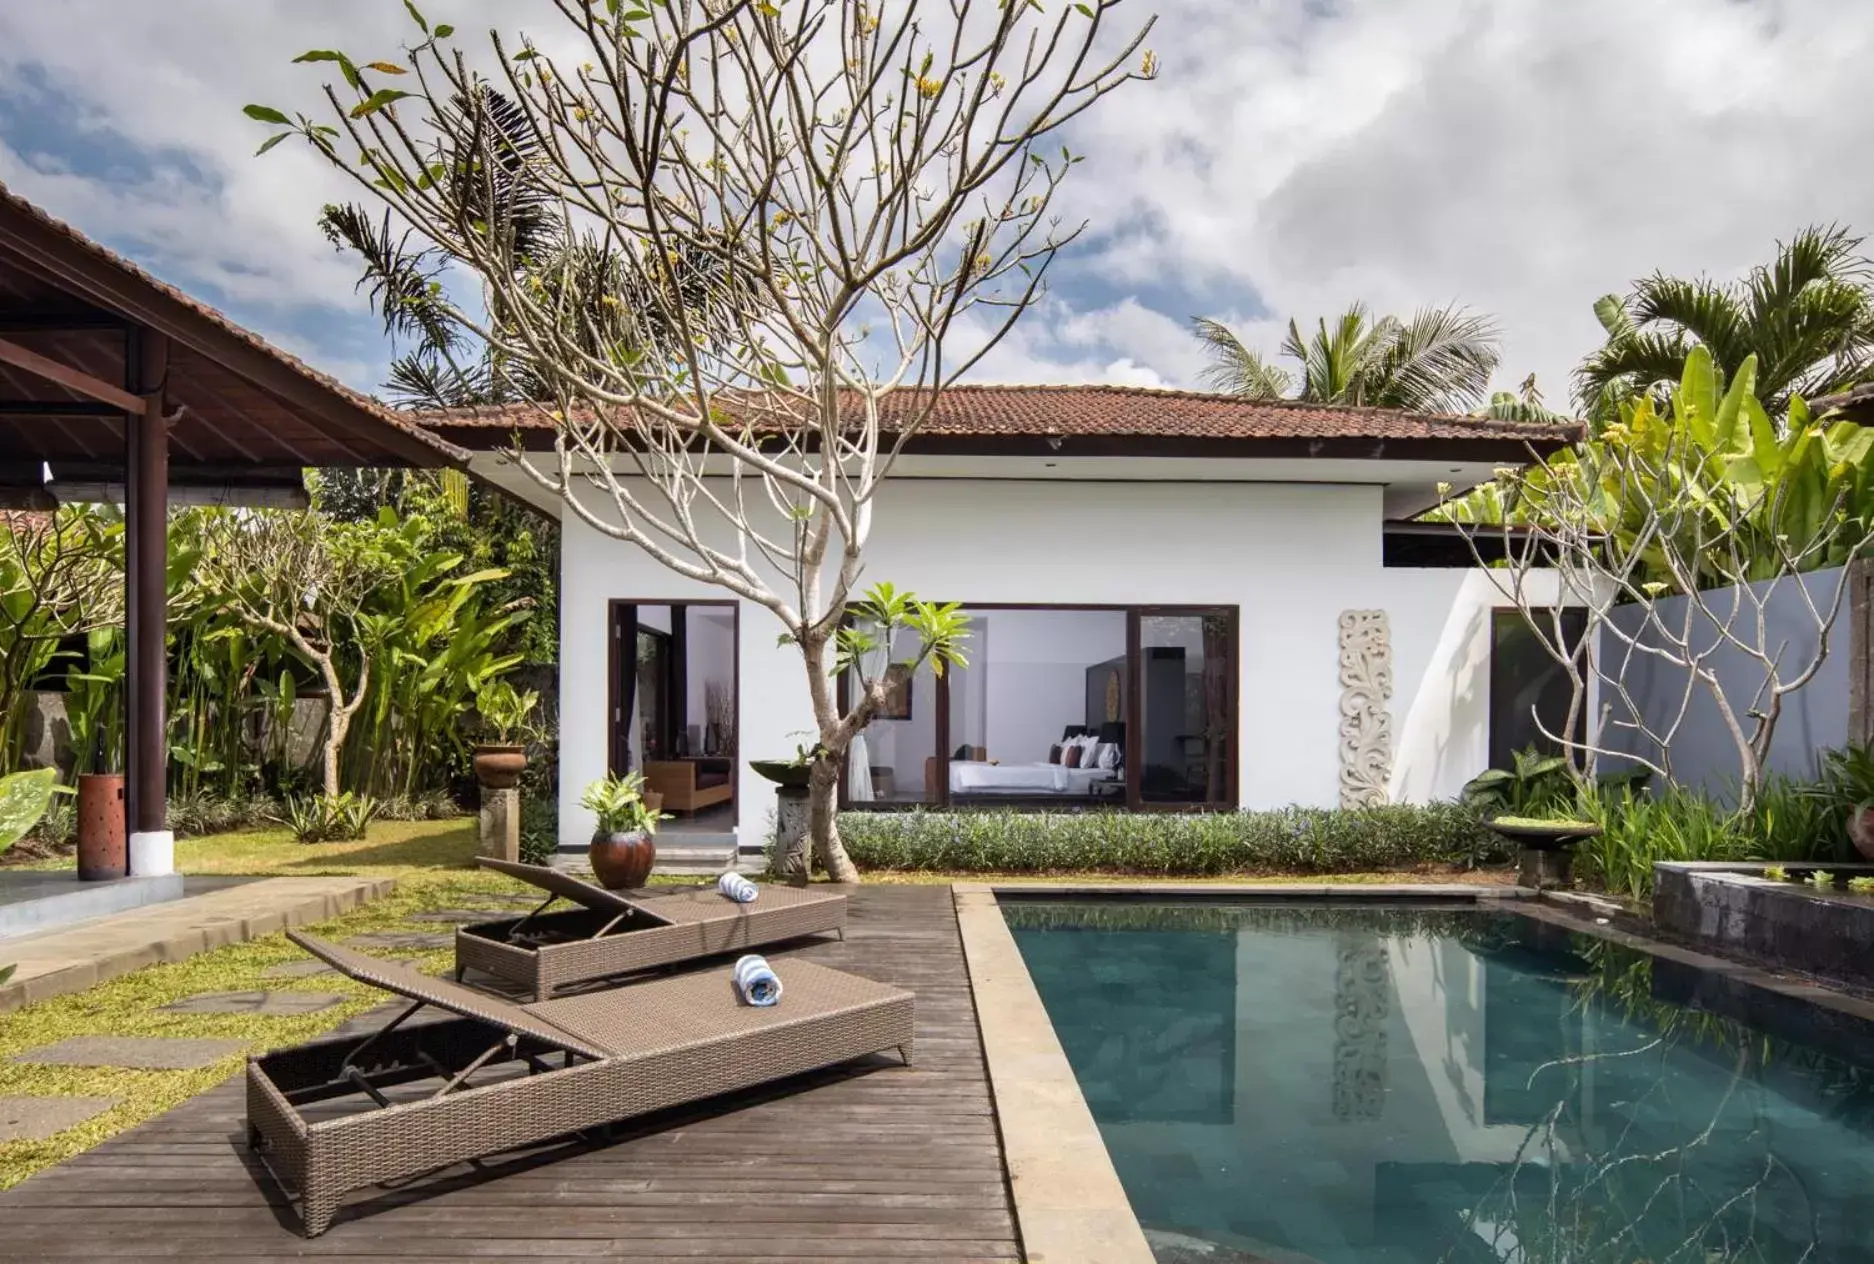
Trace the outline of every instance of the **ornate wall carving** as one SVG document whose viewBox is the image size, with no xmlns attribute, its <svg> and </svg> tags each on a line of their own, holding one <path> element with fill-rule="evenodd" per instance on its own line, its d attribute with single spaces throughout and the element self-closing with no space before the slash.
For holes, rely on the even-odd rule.
<svg viewBox="0 0 1874 1264">
<path fill-rule="evenodd" d="M 1384 610 L 1346 610 L 1339 617 L 1339 682 L 1342 688 L 1339 706 L 1340 804 L 1344 809 L 1387 803 L 1392 754 L 1390 715 L 1386 707 L 1392 692 L 1391 654 L 1388 616 Z"/>
<path fill-rule="evenodd" d="M 1337 938 L 1336 955 L 1332 1104 L 1336 1120 L 1372 1120 L 1381 1117 L 1387 1087 L 1386 1074 L 1388 1050 L 1386 1026 L 1391 1010 L 1391 979 L 1384 941 L 1370 936 L 1343 935 Z"/>
</svg>

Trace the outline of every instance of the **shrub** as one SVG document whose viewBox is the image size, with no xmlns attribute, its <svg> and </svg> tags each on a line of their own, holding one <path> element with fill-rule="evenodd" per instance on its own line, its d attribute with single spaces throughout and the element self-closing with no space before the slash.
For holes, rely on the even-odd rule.
<svg viewBox="0 0 1874 1264">
<path fill-rule="evenodd" d="M 284 802 L 279 820 L 289 828 L 301 843 L 314 843 L 362 839 L 370 822 L 377 814 L 378 802 L 370 796 L 347 791 L 334 796 L 319 795 L 289 796 Z"/>
<path fill-rule="evenodd" d="M 524 863 L 542 865 L 551 863 L 558 846 L 558 816 L 556 799 L 522 798 L 519 838 L 519 857 Z"/>
<path fill-rule="evenodd" d="M 180 837 L 195 837 L 252 828 L 275 822 L 281 818 L 281 804 L 265 794 L 259 793 L 227 797 L 205 789 L 172 796 L 166 806 L 167 826 Z"/>
<path fill-rule="evenodd" d="M 1168 815 L 1115 812 L 1035 813 L 1004 810 L 965 812 L 848 813 L 840 818 L 840 833 L 854 862 L 863 869 L 974 872 L 1098 871 L 1158 875 L 1201 876 L 1268 870 L 1321 873 L 1380 870 L 1433 862 L 1474 863 L 1496 852 L 1498 844 L 1473 811 L 1456 804 L 1333 810 L 1294 807 L 1271 811 Z"/>
<path fill-rule="evenodd" d="M 410 821 L 451 819 L 462 814 L 462 810 L 447 789 L 437 789 L 411 796 L 399 795 L 387 797 L 380 802 L 374 819 Z"/>
</svg>

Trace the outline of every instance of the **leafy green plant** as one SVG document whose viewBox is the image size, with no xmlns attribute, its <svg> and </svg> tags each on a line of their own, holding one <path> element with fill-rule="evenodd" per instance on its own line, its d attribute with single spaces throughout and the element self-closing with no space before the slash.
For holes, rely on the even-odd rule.
<svg viewBox="0 0 1874 1264">
<path fill-rule="evenodd" d="M 1783 865 L 1767 865 L 1762 872 L 1762 876 L 1768 881 L 1783 883 L 1790 881 L 1789 870 Z"/>
<path fill-rule="evenodd" d="M 1468 863 L 1500 853 L 1501 844 L 1473 812 L 1457 804 L 1395 805 L 1349 810 L 1303 808 L 1182 815 L 1114 812 L 1040 813 L 1010 811 L 849 813 L 839 823 L 856 862 L 866 869 L 966 872 L 1108 872 L 1176 876 L 1200 876 L 1271 871 L 1325 873 L 1383 870 L 1432 863 Z"/>
<path fill-rule="evenodd" d="M 558 816 L 557 801 L 552 799 L 523 797 L 521 809 L 519 851 L 523 863 L 542 865 L 550 863 L 558 849 Z"/>
<path fill-rule="evenodd" d="M 1818 869 L 1812 872 L 1807 880 L 1809 884 L 1821 890 L 1828 890 L 1834 887 L 1834 876 L 1830 871 Z"/>
<path fill-rule="evenodd" d="M 379 802 L 370 796 L 347 791 L 336 795 L 310 795 L 288 796 L 283 802 L 279 820 L 291 830 L 300 843 L 312 843 L 364 839 L 369 824 L 376 816 Z"/>
<path fill-rule="evenodd" d="M 644 778 L 640 773 L 632 772 L 621 776 L 611 775 L 589 784 L 581 799 L 581 805 L 596 816 L 598 833 L 605 835 L 625 833 L 654 833 L 660 814 L 652 810 L 643 798 Z"/>
<path fill-rule="evenodd" d="M 495 744 L 508 744 L 518 738 L 525 740 L 529 733 L 530 720 L 540 698 L 536 691 L 518 692 L 506 678 L 496 678 L 483 684 L 475 695 L 475 707 L 484 728 Z"/>
<path fill-rule="evenodd" d="M 1847 885 L 1848 891 L 1859 894 L 1869 894 L 1874 893 L 1874 876 L 1858 876 L 1849 879 Z"/>
<path fill-rule="evenodd" d="M 18 772 L 0 777 L 0 854 L 6 852 L 36 825 L 62 787 L 58 786 L 56 769 L 48 768 Z M 0 965 L 0 984 L 7 982 L 16 970 L 14 965 Z"/>
<path fill-rule="evenodd" d="M 1531 746 L 1514 753 L 1511 767 L 1507 769 L 1489 769 L 1465 784 L 1460 793 L 1461 801 L 1488 817 L 1500 816 L 1535 817 L 1571 805 L 1575 797 L 1576 784 L 1564 756 L 1544 754 Z"/>
</svg>

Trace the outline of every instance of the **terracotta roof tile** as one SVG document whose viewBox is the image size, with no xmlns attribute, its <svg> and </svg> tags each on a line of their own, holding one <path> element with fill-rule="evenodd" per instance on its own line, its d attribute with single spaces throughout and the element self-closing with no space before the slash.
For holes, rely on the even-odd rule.
<svg viewBox="0 0 1874 1264">
<path fill-rule="evenodd" d="M 1231 396 L 1179 390 L 1099 385 L 1028 386 L 960 385 L 945 389 L 919 434 L 952 437 L 981 436 L 1224 439 L 1476 440 L 1555 447 L 1578 439 L 1580 427 L 1283 401 L 1253 401 Z M 448 430 L 471 442 L 470 432 L 546 429 L 552 424 L 539 408 L 523 405 L 508 408 L 455 410 L 417 414 L 426 424 Z M 915 392 L 889 395 L 884 405 L 887 424 L 920 406 Z"/>
<path fill-rule="evenodd" d="M 203 318 L 311 382 L 337 396 L 377 420 L 421 442 L 451 463 L 464 462 L 468 454 L 405 415 L 351 388 L 275 346 L 229 319 L 224 314 L 161 280 L 123 256 L 107 248 L 13 192 L 0 181 L 0 213 L 13 211 L 60 235 L 79 248 L 118 269 Z"/>
</svg>

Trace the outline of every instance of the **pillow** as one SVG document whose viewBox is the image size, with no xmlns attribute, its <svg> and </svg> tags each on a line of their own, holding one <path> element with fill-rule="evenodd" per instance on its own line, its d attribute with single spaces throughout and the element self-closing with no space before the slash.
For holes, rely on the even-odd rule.
<svg viewBox="0 0 1874 1264">
<path fill-rule="evenodd" d="M 1063 748 L 1061 762 L 1065 768 L 1079 768 L 1084 748 L 1076 742 L 1070 744 Z"/>
<path fill-rule="evenodd" d="M 1048 753 L 1047 760 L 1048 764 L 1061 764 L 1063 756 L 1063 747 L 1059 744 L 1055 744 L 1050 746 Z"/>
<path fill-rule="evenodd" d="M 971 749 L 968 745 L 961 745 L 956 750 L 951 757 L 953 761 L 966 762 L 972 760 Z"/>
<path fill-rule="evenodd" d="M 1097 757 L 1096 766 L 1106 770 L 1115 770 L 1119 767 L 1121 756 L 1120 746 L 1116 743 L 1103 743 L 1100 747 Z"/>
<path fill-rule="evenodd" d="M 1089 733 L 1084 738 L 1080 739 L 1082 752 L 1080 763 L 1081 768 L 1090 768 L 1096 766 L 1095 762 L 1100 743 L 1096 734 Z"/>
</svg>

